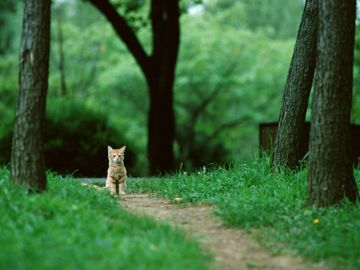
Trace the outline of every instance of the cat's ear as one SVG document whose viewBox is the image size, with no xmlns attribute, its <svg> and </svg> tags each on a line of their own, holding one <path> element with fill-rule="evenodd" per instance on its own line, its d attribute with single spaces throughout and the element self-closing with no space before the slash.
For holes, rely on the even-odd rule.
<svg viewBox="0 0 360 270">
<path fill-rule="evenodd" d="M 108 153 L 109 153 L 113 150 L 111 146 L 108 146 Z"/>
<path fill-rule="evenodd" d="M 123 152 L 125 152 L 126 148 L 126 146 L 123 146 L 123 147 L 119 149 Z"/>
</svg>

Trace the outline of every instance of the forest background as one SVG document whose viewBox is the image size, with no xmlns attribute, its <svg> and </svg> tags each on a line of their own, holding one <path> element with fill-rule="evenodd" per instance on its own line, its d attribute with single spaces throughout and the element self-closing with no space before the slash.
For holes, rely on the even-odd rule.
<svg viewBox="0 0 360 270">
<path fill-rule="evenodd" d="M 300 0 L 285 1 L 281 0 L 211 0 L 199 2 L 182 0 L 181 37 L 174 89 L 176 125 L 175 155 L 178 169 L 193 170 L 205 165 L 222 165 L 241 160 L 250 160 L 259 155 L 258 124 L 265 122 L 274 122 L 278 120 L 282 96 L 304 3 Z M 47 167 L 58 172 L 86 176 L 104 176 L 107 163 L 106 145 L 117 147 L 127 144 L 127 165 L 131 176 L 142 176 L 148 174 L 148 163 L 146 155 L 148 95 L 145 79 L 136 63 L 104 17 L 89 3 L 75 0 L 53 1 L 52 14 L 50 68 L 46 118 L 45 147 Z M 10 160 L 11 140 L 18 89 L 18 60 L 23 6 L 19 2 L 7 0 L 0 2 L 0 164 L 8 164 Z M 126 1 L 128 17 L 148 52 L 151 46 L 151 33 L 148 18 L 148 0 Z M 355 52 L 352 124 L 360 124 L 360 34 L 357 30 Z M 132 7 L 136 7 L 136 11 L 130 12 Z"/>
</svg>

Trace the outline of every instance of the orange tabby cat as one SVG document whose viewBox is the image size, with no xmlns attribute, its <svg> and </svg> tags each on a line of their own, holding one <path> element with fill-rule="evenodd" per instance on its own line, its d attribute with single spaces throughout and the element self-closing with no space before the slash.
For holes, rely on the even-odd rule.
<svg viewBox="0 0 360 270">
<path fill-rule="evenodd" d="M 124 165 L 124 155 L 126 147 L 126 146 L 121 147 L 123 148 L 118 149 L 114 149 L 109 146 L 108 147 L 108 151 L 109 167 L 107 173 L 106 187 L 108 188 L 111 193 L 125 194 L 126 180 L 127 177 L 126 172 L 127 174 L 126 169 Z"/>
</svg>

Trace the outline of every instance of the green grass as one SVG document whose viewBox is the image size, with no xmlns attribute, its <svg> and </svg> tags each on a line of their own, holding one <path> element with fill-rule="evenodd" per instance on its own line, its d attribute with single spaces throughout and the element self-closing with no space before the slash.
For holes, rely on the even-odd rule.
<svg viewBox="0 0 360 270">
<path fill-rule="evenodd" d="M 173 229 L 166 225 L 158 224 L 147 218 L 134 216 L 120 208 L 116 198 L 111 197 L 108 193 L 98 191 L 91 187 L 81 185 L 70 178 L 65 178 L 48 174 L 49 186 L 48 191 L 42 194 L 28 194 L 23 188 L 14 186 L 9 182 L 9 171 L 1 167 L 0 175 L 0 269 L 130 269 L 207 269 L 212 259 L 201 250 L 196 242 L 185 238 L 181 232 Z"/>
<path fill-rule="evenodd" d="M 217 205 L 216 214 L 220 216 L 226 224 L 254 231 L 259 241 L 275 253 L 282 252 L 302 255 L 312 261 L 326 261 L 332 269 L 360 269 L 360 205 L 346 202 L 339 206 L 326 209 L 322 209 L 306 206 L 307 174 L 306 168 L 297 173 L 284 172 L 274 173 L 270 170 L 269 161 L 264 159 L 256 162 L 236 165 L 229 170 L 217 169 L 208 171 L 204 169 L 192 174 L 181 173 L 159 179 L 152 179 L 132 184 L 130 188 L 139 192 L 151 192 L 180 203 L 196 203 L 203 202 Z M 355 171 L 358 183 L 360 179 L 359 171 Z"/>
</svg>

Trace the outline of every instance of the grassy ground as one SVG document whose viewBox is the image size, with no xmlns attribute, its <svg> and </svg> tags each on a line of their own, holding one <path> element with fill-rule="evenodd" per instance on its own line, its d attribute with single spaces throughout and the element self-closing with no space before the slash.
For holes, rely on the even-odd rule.
<svg viewBox="0 0 360 270">
<path fill-rule="evenodd" d="M 306 205 L 306 179 L 307 173 L 305 169 L 297 173 L 271 173 L 268 159 L 250 163 L 238 165 L 229 170 L 220 169 L 210 170 L 203 169 L 196 173 L 190 174 L 183 172 L 170 177 L 156 178 L 131 184 L 130 188 L 137 191 L 152 192 L 180 203 L 193 203 L 204 202 L 218 205 L 217 215 L 221 216 L 225 223 L 234 226 L 251 230 L 256 229 L 256 236 L 262 244 L 271 248 L 271 252 L 288 252 L 296 254 L 300 254 L 313 261 L 326 261 L 332 269 L 360 269 L 360 204 L 354 205 L 346 202 L 340 207 L 334 207 L 327 209 L 317 209 Z M 358 183 L 360 179 L 359 172 L 355 171 Z"/>
<path fill-rule="evenodd" d="M 49 174 L 49 191 L 40 195 L 29 195 L 23 189 L 9 184 L 9 171 L 3 168 L 0 171 L 0 269 L 151 269 L 207 269 L 210 258 L 200 250 L 198 244 L 191 240 L 185 239 L 182 233 L 164 225 L 160 225 L 148 219 L 137 217 L 126 212 L 119 207 L 116 199 L 104 192 L 98 192 L 94 188 L 82 185 L 69 178 L 63 178 Z"/>
</svg>

